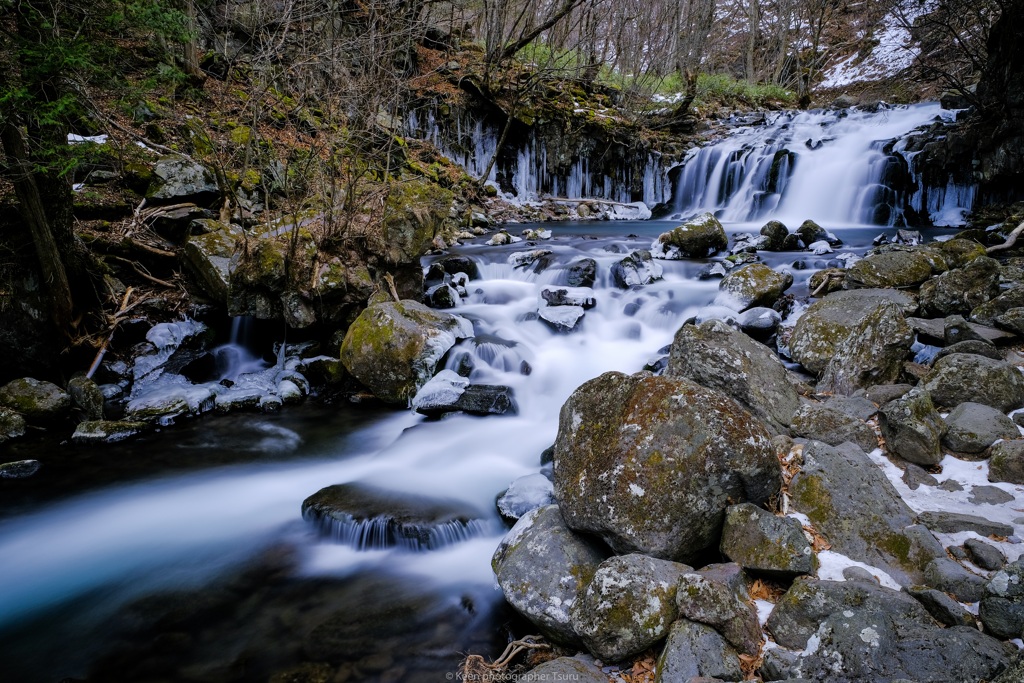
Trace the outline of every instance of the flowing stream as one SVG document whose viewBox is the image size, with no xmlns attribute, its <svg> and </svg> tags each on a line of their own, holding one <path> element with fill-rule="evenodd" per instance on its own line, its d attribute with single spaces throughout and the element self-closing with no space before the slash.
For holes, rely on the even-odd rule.
<svg viewBox="0 0 1024 683">
<path fill-rule="evenodd" d="M 467 284 L 469 296 L 455 312 L 473 321 L 475 339 L 462 342 L 448 355 L 449 366 L 472 361 L 472 382 L 512 387 L 519 414 L 484 418 L 458 415 L 432 421 L 408 411 L 385 412 L 346 405 L 287 408 L 280 414 L 241 413 L 195 420 L 122 445 L 80 450 L 52 443 L 16 453 L 45 463 L 36 479 L 0 484 L 0 654 L 5 680 L 54 681 L 70 676 L 93 680 L 260 681 L 301 662 L 327 662 L 342 680 L 438 681 L 453 670 L 465 651 L 494 656 L 503 648 L 510 619 L 491 574 L 490 557 L 504 530 L 493 501 L 513 479 L 539 471 L 541 453 L 554 442 L 560 406 L 578 385 L 608 370 L 635 373 L 669 344 L 680 325 L 716 299 L 718 281 L 696 279 L 706 261 L 662 261 L 665 279 L 637 290 L 621 290 L 611 282 L 611 265 L 635 249 L 645 249 L 676 221 L 558 224 L 550 241 L 501 247 L 467 245 L 456 250 L 478 262 L 482 277 Z M 324 486 L 356 481 L 395 492 L 453 500 L 480 511 L 482 535 L 421 553 L 398 548 L 360 551 L 321 536 L 300 514 L 301 501 Z M 565 283 L 566 266 L 584 257 L 597 261 L 596 307 L 586 312 L 578 331 L 560 335 L 536 318 L 541 285 Z M 803 203 L 784 196 L 778 204 L 800 219 L 815 218 L 847 243 L 837 251 L 863 252 L 884 228 L 863 225 L 862 216 L 827 213 L 830 204 Z M 809 275 L 829 259 L 802 253 L 761 253 L 768 265 L 792 268 L 796 281 L 792 292 L 806 294 Z M 727 231 L 757 232 L 750 210 L 707 197 L 682 201 L 680 212 L 718 207 L 734 218 Z M 509 255 L 537 248 L 550 250 L 551 266 L 539 273 L 509 264 Z M 221 350 L 224 377 L 259 359 L 235 346 Z M 835 172 L 833 181 L 856 196 L 858 175 Z M 907 121 L 882 130 L 891 138 L 909 130 Z M 750 169 L 739 184 L 760 172 L 751 153 Z M 795 189 L 802 182 L 795 172 L 788 181 Z"/>
</svg>

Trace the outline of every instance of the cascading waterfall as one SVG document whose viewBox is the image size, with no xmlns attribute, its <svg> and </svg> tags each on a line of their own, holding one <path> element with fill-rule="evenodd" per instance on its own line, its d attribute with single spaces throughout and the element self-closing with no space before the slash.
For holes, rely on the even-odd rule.
<svg viewBox="0 0 1024 683">
<path fill-rule="evenodd" d="M 907 138 L 914 130 L 937 120 L 952 120 L 954 113 L 942 110 L 938 103 L 882 109 L 876 112 L 854 110 L 780 113 L 764 125 L 738 127 L 724 140 L 693 151 L 680 167 L 673 189 L 673 216 L 684 217 L 711 210 L 724 222 L 750 222 L 772 218 L 797 224 L 807 219 L 834 224 L 874 224 L 892 226 L 926 222 L 936 225 L 961 224 L 963 213 L 972 207 L 975 187 L 956 184 L 951 178 L 947 187 L 929 189 L 913 163 L 914 154 L 906 151 Z"/>
<path fill-rule="evenodd" d="M 237 316 L 232 319 L 232 325 L 229 341 L 215 348 L 211 352 L 215 359 L 218 380 L 226 380 L 236 381 L 240 375 L 257 372 L 267 368 L 268 364 L 250 350 L 252 343 L 252 328 L 254 319 L 247 316 Z"/>
<path fill-rule="evenodd" d="M 529 137 L 516 147 L 503 150 L 487 176 L 487 182 L 506 194 L 505 199 L 516 202 L 534 202 L 548 197 L 604 199 L 626 204 L 641 200 L 648 208 L 667 202 L 671 195 L 671 184 L 658 152 L 650 152 L 646 158 L 642 178 L 634 178 L 633 170 L 629 164 L 620 165 L 612 176 L 593 170 L 591 160 L 585 155 L 578 156 L 565 174 L 549 173 L 549 151 L 546 144 L 532 130 Z M 453 125 L 443 125 L 434 109 L 427 109 L 422 115 L 413 110 L 407 118 L 407 134 L 411 137 L 429 141 L 448 159 L 461 166 L 473 177 L 482 176 L 497 148 L 500 131 L 497 126 L 471 117 L 455 117 Z M 632 190 L 635 180 L 639 180 L 641 189 L 636 197 Z"/>
</svg>

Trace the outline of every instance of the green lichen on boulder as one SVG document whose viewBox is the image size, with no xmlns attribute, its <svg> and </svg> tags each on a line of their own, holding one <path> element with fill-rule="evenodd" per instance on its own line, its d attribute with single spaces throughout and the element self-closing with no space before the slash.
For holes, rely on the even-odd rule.
<svg viewBox="0 0 1024 683">
<path fill-rule="evenodd" d="M 898 379 L 915 338 L 914 332 L 905 320 L 899 307 L 893 302 L 882 302 L 852 328 L 848 337 L 835 347 L 834 356 L 827 364 L 818 387 L 821 392 L 845 395 L 876 385 L 892 383 Z"/>
<path fill-rule="evenodd" d="M 725 556 L 745 569 L 784 579 L 814 572 L 817 565 L 815 556 L 805 536 L 798 520 L 787 517 L 780 517 L 749 503 L 744 503 L 727 508 L 720 549 Z"/>
<path fill-rule="evenodd" d="M 21 378 L 13 380 L 0 388 L 0 407 L 5 407 L 18 413 L 30 424 L 44 424 L 61 419 L 67 415 L 71 405 L 70 396 L 54 384 L 32 378 Z"/>
<path fill-rule="evenodd" d="M 661 234 L 652 246 L 652 254 L 658 258 L 674 259 L 685 258 L 704 258 L 728 247 L 728 239 L 723 226 L 712 213 L 705 213 L 688 221 L 668 232 Z"/>
<path fill-rule="evenodd" d="M 389 403 L 405 404 L 433 375 L 439 361 L 458 339 L 473 336 L 472 325 L 464 318 L 433 310 L 415 301 L 404 300 L 397 302 L 380 302 L 371 305 L 363 311 L 350 327 L 341 346 L 341 360 L 348 372 L 380 399 Z"/>
<path fill-rule="evenodd" d="M 26 424 L 25 419 L 18 413 L 5 407 L 0 407 L 0 445 L 8 440 L 24 436 L 26 429 Z"/>
<path fill-rule="evenodd" d="M 933 267 L 934 258 L 920 251 L 891 251 L 870 255 L 858 261 L 848 270 L 847 281 L 851 286 L 870 288 L 907 288 L 916 287 L 930 278 L 936 271 Z"/>
<path fill-rule="evenodd" d="M 555 494 L 569 528 L 600 536 L 618 553 L 636 552 L 687 563 L 718 542 L 725 509 L 729 503 L 749 501 L 762 505 L 781 490 L 781 469 L 770 442 L 771 434 L 761 422 L 726 395 L 686 380 L 641 373 L 630 376 L 611 371 L 580 386 L 562 407 L 554 457 Z"/>
<path fill-rule="evenodd" d="M 922 379 L 922 384 L 937 405 L 952 408 L 964 402 L 979 403 L 993 407 L 1003 413 L 1024 406 L 1024 378 L 1017 367 L 1007 362 L 973 354 L 955 353 L 940 358 L 929 373 Z"/>
<path fill-rule="evenodd" d="M 397 264 L 416 261 L 430 248 L 435 237 L 444 236 L 456 226 L 449 219 L 454 199 L 452 192 L 423 179 L 412 179 L 394 183 L 390 187 L 384 203 L 382 230 L 383 252 L 391 263 Z"/>
<path fill-rule="evenodd" d="M 742 311 L 755 306 L 771 306 L 793 283 L 794 279 L 792 274 L 788 272 L 781 273 L 762 263 L 752 263 L 736 269 L 725 276 L 720 284 L 719 303 L 732 306 Z"/>
<path fill-rule="evenodd" d="M 225 305 L 228 301 L 230 270 L 230 263 L 238 242 L 244 234 L 240 226 L 205 219 L 204 224 L 207 229 L 204 233 L 190 235 L 183 249 L 186 264 L 194 276 L 203 292 L 212 300 Z"/>
</svg>

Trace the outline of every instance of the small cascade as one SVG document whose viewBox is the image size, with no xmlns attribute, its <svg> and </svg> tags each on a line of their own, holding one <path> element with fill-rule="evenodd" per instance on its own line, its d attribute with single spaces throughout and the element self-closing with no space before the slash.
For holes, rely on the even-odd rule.
<svg viewBox="0 0 1024 683">
<path fill-rule="evenodd" d="M 891 226 L 927 223 L 950 226 L 973 204 L 974 187 L 951 184 L 943 188 L 928 187 L 912 162 L 913 154 L 905 150 L 910 133 L 941 118 L 951 119 L 953 112 L 943 111 L 937 103 L 869 112 L 856 110 L 779 113 L 763 125 L 736 127 L 726 139 L 691 152 L 676 173 L 672 202 L 674 217 L 686 217 L 710 210 L 725 222 L 751 222 L 772 218 L 797 224 L 808 218 L 835 224 L 873 224 Z"/>
<path fill-rule="evenodd" d="M 254 319 L 248 316 L 237 316 L 232 319 L 231 335 L 228 342 L 215 348 L 211 352 L 215 360 L 217 376 L 217 380 L 229 380 L 233 382 L 238 380 L 239 376 L 261 371 L 269 367 L 268 363 L 251 351 L 252 343 Z"/>
<path fill-rule="evenodd" d="M 341 519 L 326 517 L 307 517 L 308 521 L 313 522 L 321 534 L 335 542 L 363 551 L 396 548 L 412 551 L 424 551 L 442 549 L 473 538 L 488 536 L 492 531 L 489 524 L 478 520 L 454 520 L 442 522 L 432 526 L 404 523 L 388 515 L 365 519 L 357 519 L 351 516 Z"/>
</svg>

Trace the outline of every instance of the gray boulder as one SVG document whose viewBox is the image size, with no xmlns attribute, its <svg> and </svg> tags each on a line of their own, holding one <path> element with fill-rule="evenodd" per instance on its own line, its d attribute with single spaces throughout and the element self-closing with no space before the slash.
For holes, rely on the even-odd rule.
<svg viewBox="0 0 1024 683">
<path fill-rule="evenodd" d="M 692 258 L 705 258 L 728 247 L 728 238 L 721 223 L 710 213 L 704 213 L 659 236 L 652 245 L 651 252 L 654 257 L 669 259 Z"/>
<path fill-rule="evenodd" d="M 948 271 L 922 284 L 919 294 L 919 300 L 922 314 L 927 317 L 943 317 L 955 314 L 969 314 L 972 310 L 996 297 L 999 293 L 999 262 L 989 257 L 981 257 L 975 259 L 965 266 Z"/>
<path fill-rule="evenodd" d="M 1003 360 L 1004 357 L 1001 351 L 990 342 L 978 340 L 968 340 L 954 343 L 939 350 L 935 355 L 932 361 L 933 363 L 943 357 L 957 353 L 963 353 L 979 355 L 990 358 L 994 360 Z"/>
<path fill-rule="evenodd" d="M 552 505 L 535 509 L 523 516 L 501 541 L 492 559 L 492 568 L 506 600 L 520 613 L 535 624 L 545 635 L 559 642 L 575 645 L 579 640 L 571 624 L 570 612 L 573 605 L 583 594 L 606 555 L 595 545 L 567 529 L 557 506 Z"/>
<path fill-rule="evenodd" d="M 994 535 L 999 536 L 1009 536 L 1014 534 L 1012 525 L 996 522 L 980 516 L 944 511 L 924 511 L 919 514 L 918 518 L 919 522 L 935 532 L 944 533 L 956 533 L 964 531 L 972 531 L 984 536 Z"/>
<path fill-rule="evenodd" d="M 909 462 L 921 465 L 929 466 L 938 464 L 942 460 L 941 441 L 946 426 L 927 392 L 915 388 L 900 398 L 886 404 L 881 408 L 879 425 L 888 450 Z"/>
<path fill-rule="evenodd" d="M 990 455 L 988 480 L 992 482 L 1003 482 L 1020 485 L 1024 483 L 1024 441 L 1017 440 L 999 442 L 993 446 Z"/>
<path fill-rule="evenodd" d="M 884 302 L 891 301 L 897 304 L 904 313 L 915 308 L 916 304 L 910 296 L 894 290 L 849 290 L 833 293 L 814 303 L 797 322 L 789 346 L 793 359 L 815 374 L 822 372 L 835 355 L 840 345 L 859 327 L 859 323 L 874 312 Z"/>
<path fill-rule="evenodd" d="M 953 451 L 965 453 L 981 453 L 999 439 L 1011 440 L 1020 437 L 1020 433 L 1015 423 L 1003 413 L 989 406 L 971 402 L 965 402 L 956 407 L 944 418 L 947 426 L 942 443 Z"/>
<path fill-rule="evenodd" d="M 771 306 L 793 283 L 794 279 L 792 274 L 788 272 L 781 273 L 762 263 L 752 263 L 735 269 L 726 275 L 720 283 L 720 292 L 715 302 L 729 306 L 741 311 L 756 306 Z"/>
<path fill-rule="evenodd" d="M 200 204 L 207 204 L 216 198 L 220 193 L 213 174 L 208 169 L 194 161 L 180 157 L 163 157 L 157 161 L 153 173 L 153 179 L 147 192 L 147 199 L 164 201 L 168 203 L 178 203 L 190 201 Z"/>
<path fill-rule="evenodd" d="M 1004 567 L 1006 563 L 1006 557 L 999 549 L 994 546 L 979 539 L 971 538 L 964 541 L 964 547 L 975 564 L 982 569 L 996 571 Z"/>
<path fill-rule="evenodd" d="M 755 307 L 746 310 L 738 316 L 738 323 L 742 332 L 759 339 L 763 339 L 775 332 L 782 320 L 782 315 L 773 309 L 764 307 Z"/>
<path fill-rule="evenodd" d="M 103 416 L 104 396 L 97 384 L 90 378 L 83 376 L 75 376 L 68 382 L 67 389 L 73 407 L 80 420 L 102 420 Z"/>
<path fill-rule="evenodd" d="M 780 517 L 748 503 L 727 507 L 720 548 L 722 554 L 746 570 L 784 579 L 815 572 L 816 564 L 815 557 L 798 520 L 787 517 Z"/>
<path fill-rule="evenodd" d="M 762 633 L 756 612 L 746 588 L 742 571 L 737 564 L 710 565 L 697 572 L 688 572 L 680 578 L 676 599 L 680 617 L 708 625 L 716 629 L 739 653 L 754 656 L 760 652 L 762 641 Z"/>
<path fill-rule="evenodd" d="M 449 284 L 442 283 L 431 287 L 425 292 L 425 301 L 431 307 L 437 309 L 449 309 L 456 308 L 461 302 L 461 298 L 456 289 Z"/>
<path fill-rule="evenodd" d="M 571 626 L 586 647 L 594 656 L 605 661 L 617 661 L 639 654 L 666 636 L 677 615 L 676 596 L 680 577 L 692 569 L 686 565 L 636 554 L 630 554 L 610 558 L 601 563 L 583 594 L 573 605 L 570 611 Z"/>
<path fill-rule="evenodd" d="M 980 603 L 979 616 L 987 631 L 999 638 L 1007 639 L 1024 637 L 1024 560 L 1019 559 L 996 572 L 985 586 L 985 594 Z"/>
<path fill-rule="evenodd" d="M 891 383 L 899 377 L 906 359 L 914 340 L 913 330 L 906 322 L 898 306 L 891 302 L 883 302 L 861 320 L 844 340 L 835 346 L 835 355 L 826 366 L 818 386 L 818 391 L 846 395 L 874 385 Z"/>
<path fill-rule="evenodd" d="M 1024 307 L 1024 287 L 1015 287 L 976 307 L 971 311 L 969 318 L 972 322 L 989 326 L 997 324 L 998 318 L 1014 308 Z"/>
<path fill-rule="evenodd" d="M 572 287 L 593 287 L 596 278 L 597 266 L 595 259 L 590 258 L 582 258 L 566 266 L 565 271 L 565 283 Z M 648 261 L 651 259 L 648 251 Z"/>
<path fill-rule="evenodd" d="M 25 435 L 26 430 L 26 423 L 23 417 L 18 413 L 5 407 L 0 407 L 0 445 L 11 439 L 18 438 Z"/>
<path fill-rule="evenodd" d="M 847 282 L 854 287 L 875 288 L 893 288 L 897 289 L 916 287 L 930 278 L 933 274 L 933 258 L 920 251 L 894 251 L 869 255 L 855 263 L 847 272 Z"/>
<path fill-rule="evenodd" d="M 71 403 L 69 395 L 52 383 L 31 378 L 19 378 L 11 381 L 0 387 L 0 406 L 19 413 L 30 424 L 48 424 L 67 416 Z"/>
<path fill-rule="evenodd" d="M 930 372 L 924 377 L 922 384 L 937 405 L 953 408 L 964 402 L 974 402 L 990 406 L 1004 413 L 1024 405 L 1024 377 L 1018 369 L 1009 363 L 971 354 L 952 354 L 937 361 Z"/>
<path fill-rule="evenodd" d="M 405 300 L 398 302 L 382 302 L 369 305 L 350 326 L 341 345 L 341 360 L 348 372 L 384 402 L 404 404 L 432 377 L 438 363 L 457 340 L 473 336 L 472 324 L 464 318 L 433 310 L 415 301 Z"/>
<path fill-rule="evenodd" d="M 78 444 L 89 444 L 114 443 L 126 440 L 142 434 L 151 429 L 152 425 L 146 422 L 122 421 L 99 421 L 83 421 L 78 424 L 71 438 L 72 442 Z"/>
<path fill-rule="evenodd" d="M 660 558 L 686 562 L 718 542 L 725 509 L 730 502 L 764 503 L 781 490 L 781 469 L 766 428 L 732 398 L 687 380 L 640 373 L 630 376 L 611 371 L 578 387 L 561 409 L 554 455 L 554 479 L 556 495 L 569 528 L 601 536 L 617 553 L 639 552 Z"/>
<path fill-rule="evenodd" d="M 934 560 L 926 566 L 924 574 L 925 584 L 938 590 L 953 596 L 960 602 L 971 603 L 980 601 L 984 594 L 985 580 L 980 576 L 969 571 L 953 559 L 942 557 Z"/>
<path fill-rule="evenodd" d="M 923 584 L 924 568 L 932 559 L 945 555 L 943 548 L 924 527 L 914 525 L 914 515 L 885 476 L 867 455 L 856 446 L 848 443 L 835 447 L 812 441 L 805 446 L 803 468 L 791 479 L 790 488 L 793 508 L 807 515 L 814 528 L 828 538 L 834 550 L 851 558 L 883 569 L 902 585 Z"/>
<path fill-rule="evenodd" d="M 538 683 L 558 683 L 564 681 L 574 681 L 580 683 L 607 683 L 608 679 L 601 669 L 593 663 L 574 657 L 561 657 L 544 663 L 532 669 L 524 676 L 525 680 L 534 681 Z"/>
<path fill-rule="evenodd" d="M 773 220 L 765 224 L 758 233 L 767 238 L 764 248 L 769 251 L 782 251 L 788 233 L 788 229 L 783 223 Z"/>
<path fill-rule="evenodd" d="M 627 289 L 631 287 L 648 285 L 662 278 L 663 271 L 662 266 L 652 259 L 651 251 L 639 250 L 633 252 L 625 258 L 613 264 L 611 271 L 614 283 L 620 288 Z"/>
<path fill-rule="evenodd" d="M 867 453 L 878 447 L 877 437 L 872 429 L 864 421 L 820 404 L 806 403 L 793 416 L 791 426 L 793 435 L 817 440 L 835 446 L 848 441 L 854 443 Z"/>
<path fill-rule="evenodd" d="M 243 239 L 245 232 L 237 225 L 208 221 L 209 230 L 202 233 L 190 235 L 183 248 L 184 262 L 204 294 L 213 301 L 226 305 L 228 301 L 231 263 L 237 244 Z"/>
<path fill-rule="evenodd" d="M 707 625 L 680 618 L 672 627 L 656 666 L 656 683 L 683 683 L 694 679 L 728 681 L 739 681 L 744 678 L 740 660 L 736 652 L 717 631 Z"/>
<path fill-rule="evenodd" d="M 778 357 L 765 346 L 721 321 L 712 320 L 696 325 L 685 325 L 678 330 L 670 350 L 669 362 L 665 372 L 666 376 L 686 378 L 708 388 L 724 392 L 741 403 L 776 432 L 782 431 L 790 424 L 793 414 L 799 406 L 799 397 Z"/>
<path fill-rule="evenodd" d="M 960 603 L 955 600 L 946 593 L 936 589 L 922 586 L 913 586 L 903 589 L 910 595 L 917 599 L 938 622 L 947 626 L 965 626 L 976 627 L 976 621 L 973 615 Z"/>
<path fill-rule="evenodd" d="M 30 459 L 3 463 L 0 463 L 0 479 L 22 479 L 30 477 L 37 473 L 41 466 L 41 464 L 38 460 Z"/>
</svg>

